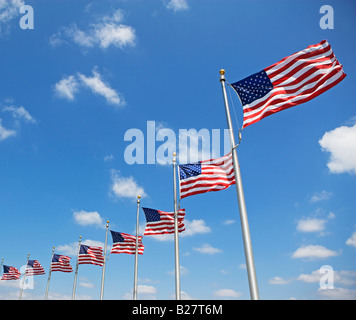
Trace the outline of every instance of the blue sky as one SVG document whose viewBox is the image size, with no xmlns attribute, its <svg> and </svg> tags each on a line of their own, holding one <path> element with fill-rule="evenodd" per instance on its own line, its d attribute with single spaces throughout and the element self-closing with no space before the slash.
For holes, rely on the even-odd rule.
<svg viewBox="0 0 356 320">
<path fill-rule="evenodd" d="M 172 166 L 156 159 L 155 164 L 147 164 L 151 141 L 147 131 L 148 121 L 155 121 L 156 143 L 154 151 L 164 144 L 171 151 L 170 140 L 159 141 L 166 132 L 175 133 L 177 146 L 180 129 L 205 129 L 212 137 L 213 129 L 220 129 L 220 154 L 223 155 L 223 133 L 226 123 L 218 71 L 224 67 L 228 82 L 237 81 L 270 65 L 295 52 L 327 39 L 347 75 L 341 83 L 312 101 L 269 117 L 242 130 L 243 139 L 238 149 L 260 294 L 262 299 L 356 299 L 356 226 L 355 213 L 356 136 L 355 107 L 352 94 L 355 90 L 355 22 L 356 4 L 352 1 L 327 1 L 334 11 L 334 29 L 322 29 L 319 23 L 324 14 L 318 13 L 325 1 L 199 1 L 195 0 L 119 1 L 37 1 L 9 0 L 0 2 L 0 193 L 1 236 L 0 255 L 5 264 L 21 268 L 29 252 L 48 272 L 52 247 L 56 245 L 56 253 L 70 255 L 75 266 L 75 251 L 79 235 L 86 243 L 103 244 L 105 235 L 104 222 L 110 219 L 110 230 L 134 234 L 136 220 L 136 194 L 142 194 L 142 206 L 167 211 L 173 211 Z M 180 205 L 186 209 L 186 230 L 180 238 L 181 281 L 182 297 L 188 299 L 249 299 L 249 293 L 235 187 L 226 190 L 189 197 L 182 200 Z M 139 257 L 139 299 L 174 299 L 174 245 L 171 237 L 147 237 L 143 239 L 145 254 Z M 134 256 L 121 254 L 110 256 L 107 264 L 104 298 L 109 299 L 130 299 L 132 295 Z M 99 299 L 101 267 L 79 266 L 77 299 Z M 144 164 L 128 164 L 124 155 L 131 142 L 123 138 L 131 128 L 143 133 Z M 73 274 L 52 273 L 49 299 L 69 299 L 72 292 Z M 34 29 L 21 30 L 19 5 L 32 5 L 34 16 Z M 24 298 L 40 299 L 44 297 L 47 275 L 35 277 L 34 289 L 24 291 Z M 330 265 L 334 271 L 334 289 L 320 290 L 320 267 Z M 17 299 L 20 290 L 16 281 L 1 281 L 0 299 Z M 242 110 L 236 94 L 230 91 L 238 122 L 234 119 L 235 129 L 242 126 Z M 140 225 L 143 232 L 145 218 L 141 209 Z"/>
</svg>

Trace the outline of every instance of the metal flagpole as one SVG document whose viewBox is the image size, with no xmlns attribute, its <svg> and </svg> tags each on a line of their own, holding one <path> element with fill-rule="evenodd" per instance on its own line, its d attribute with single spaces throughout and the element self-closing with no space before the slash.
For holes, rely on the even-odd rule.
<svg viewBox="0 0 356 320">
<path fill-rule="evenodd" d="M 55 248 L 53 245 L 52 253 L 51 257 L 50 266 L 48 277 L 46 289 L 45 296 L 45 300 L 49 299 L 48 298 L 49 285 L 51 277 L 52 267 L 52 261 L 55 249 Z"/>
<path fill-rule="evenodd" d="M 139 194 L 137 197 L 137 212 L 136 231 L 136 239 L 135 256 L 134 275 L 134 281 L 133 296 L 133 300 L 137 300 L 137 289 L 138 263 L 138 242 L 139 224 L 139 214 L 140 200 L 141 196 Z"/>
<path fill-rule="evenodd" d="M 4 260 L 4 258 L 2 258 L 0 266 L 0 272 L 1 272 Z"/>
<path fill-rule="evenodd" d="M 225 82 L 225 70 L 221 69 L 220 72 L 220 80 L 222 88 L 226 114 L 227 122 L 232 150 L 232 154 L 233 164 L 235 175 L 236 187 L 238 200 L 240 215 L 240 220 L 241 224 L 245 255 L 246 265 L 247 269 L 250 293 L 251 300 L 259 300 L 259 295 L 256 274 L 254 261 L 250 234 L 243 188 L 242 184 L 240 168 L 236 149 L 236 145 L 233 130 L 230 112 L 228 102 L 226 91 Z"/>
<path fill-rule="evenodd" d="M 79 238 L 79 242 L 77 254 L 77 260 L 75 272 L 73 287 L 72 296 L 72 300 L 76 299 L 75 298 L 76 285 L 77 279 L 78 269 L 79 255 L 81 243 L 81 235 Z"/>
<path fill-rule="evenodd" d="M 176 180 L 177 176 L 176 172 L 177 170 L 176 157 L 176 153 L 173 153 L 173 179 L 174 189 L 173 187 L 174 193 L 174 234 L 175 256 L 175 278 L 176 296 L 176 300 L 181 300 L 180 279 L 180 272 L 179 251 L 179 246 L 178 225 L 178 219 L 177 198 L 177 182 Z"/>
<path fill-rule="evenodd" d="M 26 276 L 26 271 L 30 255 L 30 253 L 28 253 L 26 264 L 25 271 L 22 281 L 22 284 L 20 283 L 21 288 L 19 298 L 20 301 L 22 298 L 23 292 L 25 284 Z"/>
<path fill-rule="evenodd" d="M 100 296 L 100 300 L 103 300 L 104 289 L 105 273 L 106 262 L 107 244 L 107 240 L 109 224 L 109 220 L 107 220 L 106 229 L 105 241 L 104 252 L 104 260 L 102 272 L 101 290 Z"/>
</svg>

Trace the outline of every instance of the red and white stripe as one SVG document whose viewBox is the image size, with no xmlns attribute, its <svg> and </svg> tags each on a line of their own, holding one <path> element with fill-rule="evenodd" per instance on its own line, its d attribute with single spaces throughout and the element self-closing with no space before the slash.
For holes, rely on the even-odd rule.
<svg viewBox="0 0 356 320">
<path fill-rule="evenodd" d="M 244 117 L 243 124 L 243 128 L 258 121 L 267 116 L 280 111 L 308 101 L 312 99 L 331 88 L 344 79 L 346 75 L 343 71 L 342 65 L 337 60 L 330 46 L 325 39 L 318 44 L 309 46 L 305 49 L 285 58 L 278 62 L 264 69 L 266 73 L 273 85 L 273 89 L 263 97 L 243 106 Z"/>
<path fill-rule="evenodd" d="M 119 242 L 113 243 L 113 245 L 112 249 L 110 253 L 117 254 L 125 253 L 128 254 L 135 254 L 136 248 L 136 236 L 120 232 L 121 236 L 124 238 L 124 242 Z M 138 254 L 143 254 L 144 250 L 144 246 L 142 243 L 142 236 L 138 236 Z"/>
<path fill-rule="evenodd" d="M 34 260 L 33 265 L 33 267 L 28 265 L 27 264 L 26 271 L 26 276 L 42 275 L 45 274 L 45 270 L 44 269 L 41 265 L 37 260 Z"/>
<path fill-rule="evenodd" d="M 79 254 L 78 259 L 78 264 L 92 264 L 100 266 L 103 266 L 104 262 L 103 251 L 102 247 L 90 246 L 87 251 L 87 254 Z"/>
<path fill-rule="evenodd" d="M 60 261 L 58 262 L 52 262 L 51 265 L 51 271 L 69 272 L 67 273 L 69 273 L 73 271 L 72 267 L 70 264 L 70 262 L 71 258 L 67 256 L 61 255 L 60 256 L 58 260 Z"/>
<path fill-rule="evenodd" d="M 235 176 L 233 167 L 232 156 L 231 152 L 226 155 L 220 158 L 201 161 L 201 174 L 184 179 L 180 179 L 180 198 L 182 199 L 188 196 L 213 191 L 218 191 L 223 190 L 234 184 L 235 184 Z"/>
<path fill-rule="evenodd" d="M 147 221 L 145 230 L 144 235 L 157 235 L 170 234 L 174 234 L 174 212 L 166 212 L 158 210 L 157 210 L 160 215 L 160 221 L 154 221 L 148 222 Z M 185 231 L 184 219 L 185 215 L 185 209 L 180 209 L 178 212 L 178 232 L 182 232 Z"/>
</svg>

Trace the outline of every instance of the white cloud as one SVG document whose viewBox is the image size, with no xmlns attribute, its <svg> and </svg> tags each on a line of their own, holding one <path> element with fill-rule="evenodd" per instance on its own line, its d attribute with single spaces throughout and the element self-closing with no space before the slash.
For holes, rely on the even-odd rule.
<svg viewBox="0 0 356 320">
<path fill-rule="evenodd" d="M 190 221 L 190 220 L 185 219 L 184 221 L 185 227 L 185 231 L 181 232 L 179 237 L 183 237 L 192 236 L 196 234 L 203 234 L 211 232 L 211 228 L 210 227 L 206 225 L 205 221 L 203 219 L 195 220 Z M 157 235 L 150 237 L 155 240 L 164 242 L 165 241 L 174 241 L 174 234 L 166 234 L 162 235 Z M 144 232 L 145 226 L 145 225 L 140 226 Z"/>
<path fill-rule="evenodd" d="M 238 292 L 232 289 L 221 289 L 214 291 L 214 296 L 222 298 L 233 297 L 231 298 L 236 298 L 241 297 L 242 293 L 240 292 Z"/>
<path fill-rule="evenodd" d="M 16 132 L 15 130 L 11 130 L 7 129 L 6 128 L 2 126 L 2 119 L 0 119 L 0 141 L 6 140 L 8 138 L 12 136 L 16 136 Z"/>
<path fill-rule="evenodd" d="M 78 82 L 76 78 L 72 75 L 71 75 L 67 77 L 63 77 L 59 82 L 55 84 L 54 89 L 56 94 L 60 97 L 65 98 L 72 101 L 74 98 L 75 93 L 77 93 L 79 89 L 78 88 Z"/>
<path fill-rule="evenodd" d="M 71 242 L 73 243 L 56 246 L 56 251 L 63 254 L 67 255 L 73 258 L 77 256 L 79 243 L 77 242 Z M 87 239 L 82 241 L 81 240 L 81 244 L 91 246 L 96 246 L 104 248 L 104 244 L 103 242 L 94 240 Z M 107 252 L 110 252 L 111 248 L 108 244 L 107 248 Z"/>
<path fill-rule="evenodd" d="M 25 4 L 24 1 L 20 0 L 0 0 L 0 35 L 2 31 L 2 27 L 1 24 L 2 24 L 6 25 L 8 22 L 14 18 L 19 15 L 19 8 Z"/>
<path fill-rule="evenodd" d="M 221 251 L 223 250 L 216 248 L 213 247 L 209 244 L 205 243 L 200 247 L 193 247 L 193 251 L 194 250 L 200 253 L 204 254 L 208 254 L 212 255 L 223 252 Z"/>
<path fill-rule="evenodd" d="M 187 275 L 189 273 L 189 269 L 181 265 L 180 266 L 180 273 L 181 277 L 183 275 Z M 170 271 L 167 271 L 167 274 L 174 276 L 175 274 L 175 269 L 174 269 Z"/>
<path fill-rule="evenodd" d="M 205 221 L 202 219 L 198 219 L 200 220 L 191 220 L 193 221 L 188 220 L 184 220 L 185 225 L 186 229 L 185 231 L 181 233 L 182 238 L 183 237 L 190 236 L 197 234 L 203 234 L 211 232 L 211 228 L 210 227 L 206 225 Z"/>
<path fill-rule="evenodd" d="M 315 203 L 320 201 L 327 200 L 332 196 L 332 192 L 328 192 L 324 190 L 320 192 L 315 192 L 312 196 L 311 195 L 310 202 Z"/>
<path fill-rule="evenodd" d="M 339 127 L 335 129 L 325 133 L 319 141 L 322 151 L 330 152 L 331 153 L 329 161 L 327 165 L 331 173 L 345 173 L 356 174 L 356 123 L 352 127 L 344 126 Z"/>
<path fill-rule="evenodd" d="M 320 232 L 325 230 L 325 225 L 327 221 L 328 220 L 322 219 L 311 218 L 308 218 L 304 219 L 298 220 L 297 231 L 304 232 Z"/>
<path fill-rule="evenodd" d="M 348 240 L 347 238 L 346 244 L 350 246 L 356 247 L 356 230 L 351 236 Z"/>
<path fill-rule="evenodd" d="M 14 106 L 7 106 L 3 108 L 3 111 L 7 111 L 11 112 L 12 116 L 17 119 L 23 119 L 28 122 L 32 123 L 36 123 L 36 119 L 30 115 L 30 113 L 22 106 L 18 107 Z"/>
<path fill-rule="evenodd" d="M 131 199 L 136 200 L 138 195 L 140 195 L 142 199 L 144 197 L 148 195 L 145 192 L 143 187 L 139 186 L 136 181 L 132 176 L 128 177 L 123 177 L 119 171 L 117 170 L 111 170 L 111 178 L 112 182 L 110 190 L 112 195 L 118 198 L 127 198 Z"/>
<path fill-rule="evenodd" d="M 324 246 L 318 245 L 309 245 L 305 246 L 302 246 L 295 251 L 292 256 L 292 258 L 303 258 L 318 259 L 327 258 L 340 255 L 339 254 L 339 253 L 326 248 Z"/>
<path fill-rule="evenodd" d="M 97 71 L 93 70 L 93 76 L 91 77 L 87 77 L 84 75 L 79 73 L 78 76 L 84 86 L 88 88 L 95 94 L 97 94 L 104 97 L 108 103 L 120 106 L 124 105 L 125 103 L 122 97 L 120 97 L 118 93 L 113 89 L 111 88 L 109 84 L 104 82 L 101 77 L 101 76 Z"/>
<path fill-rule="evenodd" d="M 292 279 L 285 279 L 281 277 L 276 276 L 274 277 L 273 278 L 269 280 L 269 283 L 273 285 L 283 285 L 288 284 L 294 280 Z"/>
<path fill-rule="evenodd" d="M 76 93 L 78 93 L 81 88 L 86 88 L 90 89 L 92 93 L 104 97 L 109 104 L 112 104 L 117 106 L 121 106 L 125 105 L 125 101 L 121 94 L 112 88 L 111 88 L 110 84 L 103 80 L 99 72 L 94 68 L 92 72 L 94 74 L 91 76 L 86 76 L 83 74 L 79 73 L 76 75 L 71 75 L 63 78 L 58 82 L 54 86 L 54 90 L 57 95 L 68 100 L 73 101 Z"/>
<path fill-rule="evenodd" d="M 230 225 L 235 223 L 237 221 L 232 219 L 228 219 L 226 220 L 225 220 L 221 223 L 224 225 Z"/>
<path fill-rule="evenodd" d="M 174 11 L 175 12 L 179 11 L 183 11 L 188 10 L 189 7 L 187 1 L 185 0 L 170 0 L 166 5 L 167 8 Z"/>
<path fill-rule="evenodd" d="M 355 289 L 337 288 L 333 288 L 332 290 L 324 289 L 325 290 L 319 289 L 318 290 L 318 294 L 322 299 L 339 300 L 355 300 L 356 298 L 356 291 Z"/>
<path fill-rule="evenodd" d="M 151 300 L 155 300 L 156 298 L 157 289 L 153 286 L 147 285 L 138 285 L 137 288 L 137 293 L 139 297 L 139 299 Z M 123 297 L 123 299 L 128 300 L 132 300 L 133 295 L 131 291 L 130 293 L 126 293 Z"/>
<path fill-rule="evenodd" d="M 51 36 L 50 41 L 50 45 L 56 46 L 66 42 L 66 41 L 62 39 L 67 39 L 84 48 L 92 48 L 95 46 L 105 49 L 112 46 L 122 49 L 126 47 L 135 46 L 136 42 L 136 36 L 135 29 L 132 27 L 121 23 L 124 17 L 124 16 L 121 10 L 116 10 L 110 15 L 103 16 L 98 22 L 92 24 L 84 30 L 79 29 L 75 23 L 69 27 L 65 27 L 59 32 Z"/>
<path fill-rule="evenodd" d="M 101 227 L 104 227 L 105 225 L 103 220 L 99 213 L 95 211 L 89 212 L 82 210 L 80 211 L 74 211 L 73 213 L 73 217 L 76 223 L 83 226 L 94 225 Z"/>
</svg>

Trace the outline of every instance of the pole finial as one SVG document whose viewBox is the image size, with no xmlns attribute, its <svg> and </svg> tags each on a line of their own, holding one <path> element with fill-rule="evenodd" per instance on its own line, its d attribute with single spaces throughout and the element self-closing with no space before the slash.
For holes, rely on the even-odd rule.
<svg viewBox="0 0 356 320">
<path fill-rule="evenodd" d="M 223 69 L 220 70 L 220 75 L 224 75 L 225 74 L 225 70 Z"/>
<path fill-rule="evenodd" d="M 139 195 L 136 197 L 139 199 L 142 197 Z"/>
<path fill-rule="evenodd" d="M 107 224 L 109 224 L 109 220 L 107 220 Z"/>
</svg>

